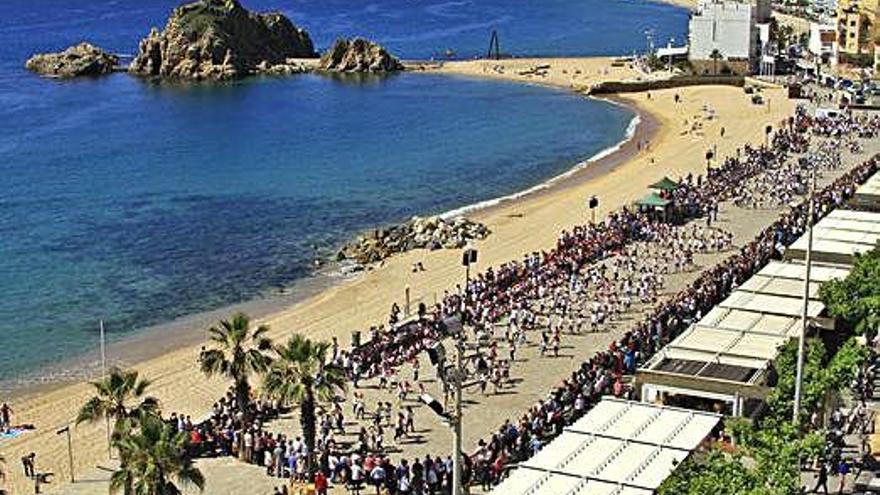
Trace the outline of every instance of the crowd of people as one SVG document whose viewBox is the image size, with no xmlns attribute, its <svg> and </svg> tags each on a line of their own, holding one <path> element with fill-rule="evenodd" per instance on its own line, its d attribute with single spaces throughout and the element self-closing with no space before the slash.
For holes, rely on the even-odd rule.
<svg viewBox="0 0 880 495">
<path fill-rule="evenodd" d="M 821 136 L 835 128 L 822 120 L 820 132 L 811 127 L 814 121 L 801 112 L 774 134 L 771 147 L 747 147 L 703 177 L 686 177 L 670 195 L 688 218 L 707 217 L 707 224 L 667 225 L 642 212 L 625 209 L 610 214 L 601 223 L 579 226 L 560 234 L 555 249 L 531 254 L 474 276 L 431 308 L 421 304 L 414 318 L 403 322 L 398 308 L 393 309 L 388 326 L 372 327 L 369 341 L 347 352 L 334 343 L 332 360 L 346 369 L 355 388 L 350 410 L 356 421 L 363 421 L 354 442 L 341 442 L 336 436 L 345 432 L 345 413 L 338 402 L 320 415 L 315 452 L 310 455 L 303 440 L 269 432 L 263 425 L 282 411 L 276 403 L 254 400 L 249 411 L 240 411 L 232 393 L 217 403 L 208 419 L 197 424 L 179 415 L 168 418 L 179 430 L 189 430 L 195 455 L 234 455 L 265 468 L 271 476 L 304 480 L 308 473 L 306 460 L 314 460 L 319 477 L 313 479 L 319 491 L 329 483 L 343 484 L 356 493 L 366 486 L 396 494 L 446 493 L 452 482 L 452 458 L 433 456 L 392 461 L 385 441 L 385 429 L 394 430 L 394 443 L 415 432 L 412 407 L 403 405 L 410 393 L 425 394 L 420 378 L 420 356 L 426 352 L 448 392 L 441 341 L 454 333 L 467 342 L 469 374 L 486 394 L 490 382 L 496 392 L 504 387 L 518 349 L 537 333 L 541 354 L 557 354 L 564 335 L 605 330 L 634 306 L 640 307 L 638 322 L 605 350 L 594 355 L 515 421 L 506 420 L 465 459 L 464 481 L 490 485 L 500 480 L 507 465 L 530 457 L 607 394 L 628 398 L 633 393 L 623 379 L 687 326 L 698 319 L 804 232 L 810 214 L 816 220 L 853 194 L 856 186 L 877 170 L 877 157 L 860 164 L 817 193 L 812 213 L 805 201 L 785 212 L 753 240 L 720 263 L 700 273 L 694 282 L 670 298 L 659 298 L 666 274 L 694 269 L 694 254 L 730 250 L 732 234 L 710 226 L 721 200 L 739 201 L 743 190 L 779 179 L 796 155 L 809 149 L 808 129 Z M 391 402 L 380 402 L 370 409 L 357 387 L 369 378 L 398 396 L 397 412 Z M 822 143 L 812 161 L 831 167 L 835 149 Z M 867 131 L 842 118 L 843 135 Z M 774 192 L 790 200 L 804 191 L 800 182 L 787 193 Z M 412 381 L 401 372 L 404 365 L 412 367 Z"/>
</svg>

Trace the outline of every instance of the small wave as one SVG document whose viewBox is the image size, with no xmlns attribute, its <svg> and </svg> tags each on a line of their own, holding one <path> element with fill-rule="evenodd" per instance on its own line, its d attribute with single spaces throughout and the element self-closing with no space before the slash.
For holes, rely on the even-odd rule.
<svg viewBox="0 0 880 495">
<path fill-rule="evenodd" d="M 459 7 L 464 7 L 470 3 L 467 1 L 450 1 L 428 6 L 424 9 L 427 14 L 442 17 L 452 18 L 459 17 L 464 17 L 467 16 L 456 10 Z"/>
<path fill-rule="evenodd" d="M 445 219 L 453 218 L 524 197 L 539 191 L 547 189 L 556 183 L 577 173 L 594 163 L 618 151 L 634 137 L 641 120 L 637 113 L 630 121 L 626 129 L 624 137 L 621 141 L 600 151 L 584 161 L 579 162 L 573 167 L 567 171 L 533 187 L 508 195 L 457 208 L 438 215 Z M 603 100 L 613 104 L 625 107 L 625 105 L 609 100 Z"/>
</svg>

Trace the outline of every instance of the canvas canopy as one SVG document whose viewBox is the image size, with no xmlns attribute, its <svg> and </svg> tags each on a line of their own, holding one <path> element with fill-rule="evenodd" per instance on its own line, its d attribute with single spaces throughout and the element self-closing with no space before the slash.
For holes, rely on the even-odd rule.
<svg viewBox="0 0 880 495">
<path fill-rule="evenodd" d="M 652 189 L 656 189 L 662 191 L 670 191 L 675 190 L 679 185 L 674 181 L 665 176 L 659 181 L 654 183 L 649 186 Z"/>
<path fill-rule="evenodd" d="M 638 201 L 638 206 L 657 207 L 664 208 L 669 205 L 673 201 L 660 197 L 655 191 L 644 198 Z"/>
</svg>

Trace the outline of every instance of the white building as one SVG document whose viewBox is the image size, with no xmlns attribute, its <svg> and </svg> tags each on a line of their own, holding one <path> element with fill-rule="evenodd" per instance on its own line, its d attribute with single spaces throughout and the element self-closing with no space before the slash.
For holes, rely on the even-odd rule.
<svg viewBox="0 0 880 495">
<path fill-rule="evenodd" d="M 832 61 L 836 61 L 838 52 L 837 35 L 837 28 L 836 24 L 830 24 L 810 23 L 810 34 L 808 44 L 809 51 L 815 56 Z"/>
<path fill-rule="evenodd" d="M 751 66 L 760 54 L 759 34 L 757 27 L 757 8 L 750 3 L 731 1 L 703 0 L 689 21 L 689 31 L 690 59 L 700 61 L 711 60 L 715 49 L 719 52 L 723 60 L 739 60 L 748 61 Z"/>
</svg>

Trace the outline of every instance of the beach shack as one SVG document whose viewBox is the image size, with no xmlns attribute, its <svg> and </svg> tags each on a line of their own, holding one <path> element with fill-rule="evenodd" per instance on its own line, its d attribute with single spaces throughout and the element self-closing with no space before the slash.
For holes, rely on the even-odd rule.
<svg viewBox="0 0 880 495">
<path fill-rule="evenodd" d="M 658 191 L 665 193 L 671 193 L 678 188 L 679 184 L 665 176 L 661 180 L 650 185 L 649 188 Z"/>
<path fill-rule="evenodd" d="M 880 213 L 867 211 L 847 210 L 834 210 L 816 224 L 813 229 L 812 250 L 812 259 L 816 261 L 849 265 L 854 263 L 856 254 L 865 253 L 874 249 L 880 240 Z M 809 239 L 805 234 L 785 250 L 785 259 L 798 260 L 805 260 Z"/>
<path fill-rule="evenodd" d="M 849 203 L 856 209 L 880 213 L 880 172 L 877 172 L 856 190 L 855 194 Z"/>
<path fill-rule="evenodd" d="M 652 192 L 647 196 L 636 202 L 639 210 L 640 211 L 647 213 L 654 218 L 667 222 L 672 220 L 672 212 L 673 200 L 664 198 L 656 192 Z"/>
<path fill-rule="evenodd" d="M 636 387 L 645 402 L 700 409 L 736 416 L 752 416 L 759 412 L 776 381 L 774 362 L 781 346 L 799 335 L 802 325 L 804 281 L 806 270 L 803 262 L 771 262 L 755 275 L 743 283 L 726 299 L 717 305 L 649 360 L 636 372 Z M 818 295 L 821 284 L 833 279 L 844 278 L 849 272 L 849 267 L 813 261 L 811 268 L 807 315 L 811 327 L 827 332 L 835 330 L 835 321 L 827 316 L 824 305 Z"/>
</svg>

